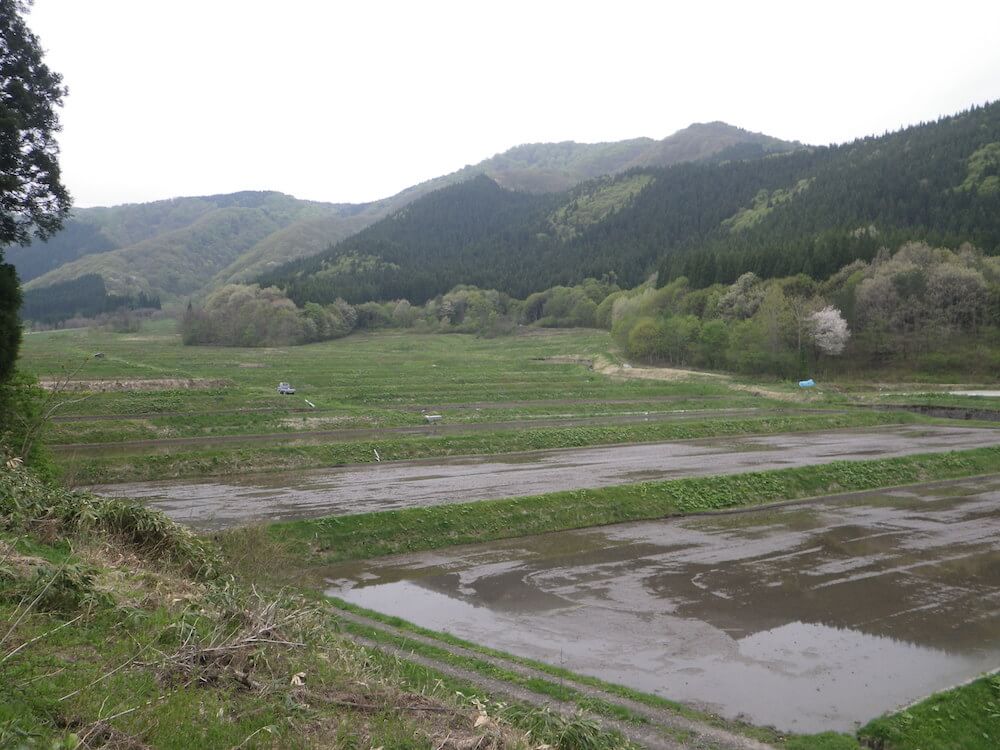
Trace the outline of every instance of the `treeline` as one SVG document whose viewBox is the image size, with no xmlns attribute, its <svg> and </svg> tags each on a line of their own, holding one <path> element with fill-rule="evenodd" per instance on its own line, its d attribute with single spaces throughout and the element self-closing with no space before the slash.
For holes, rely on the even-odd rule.
<svg viewBox="0 0 1000 750">
<path fill-rule="evenodd" d="M 620 287 L 606 277 L 602 280 L 589 279 L 575 287 L 555 287 L 519 300 L 502 293 L 469 285 L 460 285 L 417 306 L 405 299 L 352 305 L 339 298 L 327 306 L 308 302 L 301 308 L 274 287 L 262 288 L 256 285 L 228 285 L 208 297 L 202 307 L 189 304 L 179 324 L 184 344 L 205 344 L 229 346 L 278 346 L 302 344 L 339 338 L 355 330 L 409 329 L 429 333 L 469 333 L 490 337 L 512 333 L 517 326 L 530 324 L 552 327 L 592 327 L 597 325 L 599 304 Z"/>
<path fill-rule="evenodd" d="M 280 267 L 261 278 L 261 284 L 278 286 L 299 305 L 309 301 L 327 304 L 339 297 L 352 302 L 405 298 L 418 305 L 461 283 L 491 288 L 518 298 L 555 285 L 574 286 L 589 277 L 615 276 L 624 286 L 635 286 L 656 271 L 662 285 L 684 275 L 694 287 L 732 282 L 747 270 L 764 279 L 804 274 L 819 282 L 855 260 L 871 261 L 880 247 L 896 247 L 915 239 L 955 247 L 967 240 L 990 254 L 1000 253 L 1000 102 L 934 122 L 839 146 L 804 149 L 787 154 L 709 164 L 687 163 L 660 169 L 642 169 L 586 183 L 562 195 L 531 195 L 504 190 L 484 176 L 432 193 L 317 256 Z M 559 221 L 581 205 L 595 205 L 624 184 L 641 185 L 640 191 L 618 190 L 619 201 L 581 225 L 561 226 Z"/>
<path fill-rule="evenodd" d="M 352 305 L 340 299 L 326 306 L 307 302 L 301 309 L 275 287 L 229 286 L 211 296 L 203 308 L 189 307 L 181 325 L 184 342 L 248 346 L 297 344 L 340 337 L 354 330 L 401 328 L 424 332 L 461 333 L 494 336 L 512 333 L 520 326 L 608 328 L 623 351 L 634 361 L 798 378 L 819 372 L 880 370 L 897 367 L 915 372 L 1000 372 L 1000 258 L 987 256 L 966 243 L 954 251 L 915 241 L 901 246 L 895 254 L 881 248 L 871 261 L 855 260 L 819 282 L 804 274 L 768 279 L 747 271 L 734 282 L 699 288 L 682 276 L 658 288 L 653 278 L 634 288 L 622 289 L 610 275 L 571 286 L 558 285 L 519 300 L 499 291 L 462 284 L 417 306 L 405 299 Z"/>
<path fill-rule="evenodd" d="M 630 357 L 646 362 L 792 377 L 835 371 L 869 371 L 897 367 L 913 372 L 979 372 L 990 375 L 1000 371 L 1000 258 L 985 256 L 967 244 L 955 251 L 910 242 L 893 254 L 881 249 L 871 262 L 853 261 L 820 283 L 803 274 L 766 281 L 748 271 L 731 284 L 696 288 L 682 276 L 657 289 L 651 285 L 612 294 L 601 306 L 610 308 L 612 335 Z"/>
<path fill-rule="evenodd" d="M 161 309 L 160 297 L 140 292 L 134 295 L 116 295 L 108 293 L 103 278 L 94 273 L 73 280 L 24 292 L 21 314 L 23 320 L 44 325 L 54 325 L 72 318 L 94 318 L 111 313 L 125 311 Z"/>
<path fill-rule="evenodd" d="M 189 303 L 180 323 L 180 330 L 184 344 L 208 344 L 230 346 L 270 346 L 302 344 L 345 336 L 353 330 L 357 317 L 355 309 L 341 300 L 325 306 L 309 302 L 301 309 L 274 287 L 262 288 L 256 285 L 226 285 L 209 296 L 202 307 L 196 307 Z"/>
</svg>

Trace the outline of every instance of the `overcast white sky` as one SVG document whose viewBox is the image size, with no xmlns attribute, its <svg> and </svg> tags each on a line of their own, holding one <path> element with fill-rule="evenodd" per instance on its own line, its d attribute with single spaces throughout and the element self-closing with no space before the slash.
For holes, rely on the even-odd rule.
<svg viewBox="0 0 1000 750">
<path fill-rule="evenodd" d="M 762 2 L 549 2 L 413 2 L 300 0 L 37 0 L 27 20 L 47 51 L 47 62 L 69 85 L 60 140 L 64 180 L 80 207 L 254 189 L 274 189 L 302 198 L 342 202 L 370 201 L 523 143 L 568 140 L 594 142 L 642 136 L 661 138 L 691 123 L 718 120 L 790 140 L 827 144 L 894 129 L 1000 98 L 1000 2 Z"/>
</svg>

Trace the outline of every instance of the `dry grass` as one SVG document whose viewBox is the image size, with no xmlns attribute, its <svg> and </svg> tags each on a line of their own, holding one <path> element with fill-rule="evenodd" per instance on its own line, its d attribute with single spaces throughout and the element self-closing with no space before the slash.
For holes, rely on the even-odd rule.
<svg viewBox="0 0 1000 750">
<path fill-rule="evenodd" d="M 675 382 L 703 380 L 730 380 L 729 376 L 720 374 L 665 367 L 635 367 L 615 364 L 603 357 L 599 356 L 593 360 L 593 370 L 617 380 L 649 380 Z"/>
<path fill-rule="evenodd" d="M 45 560 L 39 557 L 21 554 L 9 543 L 0 538 L 0 578 L 6 573 L 13 579 L 27 579 L 33 577 L 38 569 L 49 564 Z"/>
<path fill-rule="evenodd" d="M 228 379 L 188 378 L 166 378 L 136 379 L 123 378 L 119 379 L 106 379 L 62 381 L 49 379 L 41 379 L 38 384 L 42 389 L 72 392 L 123 392 L 177 390 L 198 390 L 222 388 L 232 386 L 233 382 Z"/>
<path fill-rule="evenodd" d="M 266 599 L 253 588 L 246 597 L 224 587 L 212 593 L 207 603 L 218 607 L 211 621 L 212 627 L 204 633 L 193 623 L 187 628 L 180 646 L 172 652 L 160 654 L 156 660 L 140 663 L 145 667 L 153 668 L 163 677 L 165 682 L 201 685 L 227 683 L 260 693 L 273 689 L 286 684 L 284 673 L 279 676 L 259 666 L 267 664 L 266 651 L 306 648 L 305 638 L 314 638 L 315 633 L 307 634 L 301 631 L 319 627 L 315 610 L 289 608 L 276 599 Z M 297 678 L 294 674 L 291 679 L 294 686 Z"/>
</svg>

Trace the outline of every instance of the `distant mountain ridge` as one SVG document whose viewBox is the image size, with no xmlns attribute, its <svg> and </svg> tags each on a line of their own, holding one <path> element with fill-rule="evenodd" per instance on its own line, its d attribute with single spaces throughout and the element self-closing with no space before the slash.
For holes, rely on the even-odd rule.
<svg viewBox="0 0 1000 750">
<path fill-rule="evenodd" d="M 569 142 L 525 144 L 517 146 L 458 173 L 485 174 L 504 188 L 532 192 L 561 192 L 589 179 L 616 174 L 637 167 L 663 167 L 682 162 L 713 161 L 737 158 L 755 158 L 769 154 L 787 152 L 803 146 L 798 143 L 791 143 L 716 121 L 709 123 L 695 123 L 659 141 L 647 137 L 615 142 L 590 144 Z"/>
<path fill-rule="evenodd" d="M 27 291 L 97 274 L 104 280 L 109 294 L 154 294 L 167 300 L 202 294 L 222 284 L 249 281 L 288 262 L 313 256 L 428 193 L 485 174 L 507 189 L 536 193 L 559 192 L 588 179 L 641 166 L 664 166 L 682 161 L 754 157 L 793 150 L 801 146 L 717 122 L 691 126 L 661 140 L 642 138 L 610 143 L 584 144 L 571 142 L 521 145 L 476 164 L 411 187 L 391 197 L 367 204 L 338 204 L 304 201 L 276 192 L 243 192 L 225 195 L 177 198 L 149 203 L 75 210 L 62 231 L 47 243 L 6 250 L 7 260 L 16 266 Z"/>
</svg>

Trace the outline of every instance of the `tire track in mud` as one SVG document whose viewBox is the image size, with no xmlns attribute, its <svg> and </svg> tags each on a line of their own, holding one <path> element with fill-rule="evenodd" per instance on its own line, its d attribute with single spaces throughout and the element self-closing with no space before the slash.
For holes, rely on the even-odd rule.
<svg viewBox="0 0 1000 750">
<path fill-rule="evenodd" d="M 772 746 L 751 738 L 682 715 L 666 709 L 659 709 L 572 679 L 553 675 L 512 660 L 490 655 L 386 624 L 355 613 L 337 608 L 338 617 L 357 625 L 399 638 L 403 638 L 446 651 L 458 657 L 474 659 L 516 674 L 527 679 L 541 680 L 566 686 L 586 697 L 602 701 L 624 709 L 646 720 L 649 724 L 636 724 L 585 711 L 584 715 L 605 727 L 616 730 L 629 740 L 651 750 L 672 750 L 682 748 L 698 748 L 704 750 L 773 750 Z M 567 717 L 580 714 L 580 708 L 573 702 L 559 700 L 540 692 L 436 659 L 345 631 L 344 636 L 365 647 L 377 649 L 453 677 L 475 684 L 491 695 L 534 705 L 543 705 Z"/>
</svg>

